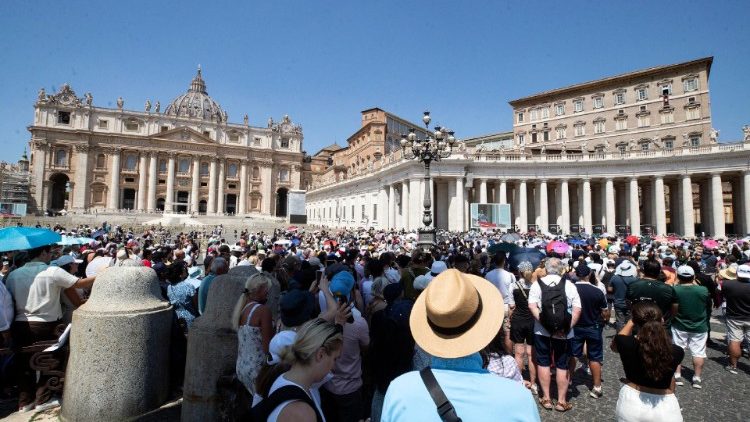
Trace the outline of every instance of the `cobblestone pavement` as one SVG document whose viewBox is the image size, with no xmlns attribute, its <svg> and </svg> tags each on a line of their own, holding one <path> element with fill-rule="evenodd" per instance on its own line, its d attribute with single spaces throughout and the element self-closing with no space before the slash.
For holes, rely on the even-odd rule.
<svg viewBox="0 0 750 422">
<path fill-rule="evenodd" d="M 727 365 L 726 348 L 723 343 L 725 330 L 722 322 L 712 317 L 712 336 L 715 345 L 707 347 L 707 357 L 702 376 L 703 389 L 694 389 L 690 384 L 692 373 L 692 361 L 688 351 L 683 362 L 682 376 L 685 380 L 685 385 L 677 388 L 677 397 L 682 409 L 684 421 L 747 421 L 750 413 L 750 361 L 743 357 L 738 364 L 739 374 L 733 375 L 723 369 Z M 605 351 L 603 371 L 603 397 L 596 399 L 590 398 L 591 377 L 581 370 L 575 372 L 573 380 L 573 393 L 569 400 L 575 406 L 570 411 L 563 413 L 547 410 L 539 406 L 542 421 L 601 421 L 614 419 L 617 400 L 621 385 L 620 378 L 625 376 L 618 355 L 610 351 L 608 345 L 615 333 L 614 329 L 608 327 L 605 331 Z M 557 397 L 553 390 L 552 397 Z"/>
</svg>

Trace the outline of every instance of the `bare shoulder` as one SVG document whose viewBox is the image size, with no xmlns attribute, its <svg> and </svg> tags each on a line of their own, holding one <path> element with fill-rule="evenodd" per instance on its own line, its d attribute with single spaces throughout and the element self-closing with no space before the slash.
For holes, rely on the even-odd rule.
<svg viewBox="0 0 750 422">
<path fill-rule="evenodd" d="M 294 401 L 285 407 L 280 413 L 277 419 L 278 422 L 299 422 L 316 421 L 317 419 L 315 411 L 306 403 L 302 401 Z"/>
</svg>

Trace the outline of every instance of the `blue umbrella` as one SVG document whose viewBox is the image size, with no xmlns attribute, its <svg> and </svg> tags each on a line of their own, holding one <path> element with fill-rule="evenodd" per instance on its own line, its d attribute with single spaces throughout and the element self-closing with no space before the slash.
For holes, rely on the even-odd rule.
<svg viewBox="0 0 750 422">
<path fill-rule="evenodd" d="M 569 240 L 568 239 L 568 243 L 575 246 L 582 246 L 586 245 L 586 241 L 584 239 L 574 238 Z"/>
<path fill-rule="evenodd" d="M 520 262 L 527 261 L 531 263 L 532 267 L 536 268 L 539 264 L 546 256 L 544 252 L 534 248 L 520 248 L 509 253 L 508 264 L 509 270 L 513 271 L 517 269 Z"/>
<path fill-rule="evenodd" d="M 19 250 L 26 250 L 48 245 L 51 245 L 61 241 L 62 237 L 60 234 L 48 229 L 41 228 L 21 227 L 0 228 L 0 252 Z"/>
<path fill-rule="evenodd" d="M 57 245 L 66 246 L 75 245 L 79 245 L 80 243 L 76 237 L 72 236 L 62 235 L 61 237 L 61 241 L 57 242 Z"/>
</svg>

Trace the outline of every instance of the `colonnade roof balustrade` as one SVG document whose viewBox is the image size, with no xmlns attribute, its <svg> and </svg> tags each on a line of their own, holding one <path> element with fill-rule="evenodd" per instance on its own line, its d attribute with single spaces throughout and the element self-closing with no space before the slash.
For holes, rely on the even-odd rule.
<svg viewBox="0 0 750 422">
<path fill-rule="evenodd" d="M 713 172 L 750 170 L 750 143 L 737 142 L 735 143 L 721 143 L 696 147 L 682 147 L 644 151 L 632 151 L 622 152 L 550 154 L 535 155 L 508 150 L 481 151 L 474 147 L 461 151 L 455 150 L 452 156 L 436 166 L 436 176 L 440 176 L 439 167 L 459 164 L 468 165 L 472 164 L 517 163 L 531 164 L 528 170 L 532 172 L 546 169 L 545 163 L 556 163 L 566 167 L 579 165 L 582 167 L 618 165 L 618 174 L 600 174 L 590 173 L 569 175 L 577 177 L 622 177 L 653 175 L 661 173 L 667 168 L 653 166 L 667 162 L 673 166 L 684 163 L 679 171 L 685 172 L 694 168 L 696 172 Z M 379 160 L 356 170 L 348 169 L 346 178 L 335 180 L 334 170 L 329 170 L 322 180 L 312 186 L 307 194 L 314 194 L 327 188 L 344 184 L 360 182 L 375 176 L 377 172 L 389 170 L 402 165 L 411 165 L 415 163 L 403 159 L 402 150 L 397 150 Z M 720 167 L 710 166 L 706 167 L 704 161 L 720 159 L 725 156 L 734 159 L 735 163 L 729 168 L 730 163 L 723 160 L 718 163 Z M 520 176 L 503 174 L 484 175 L 476 173 L 474 177 L 511 178 Z M 564 175 L 548 174 L 534 174 L 530 177 L 565 177 Z M 633 168 L 626 173 L 621 172 L 623 165 L 632 164 Z M 742 153 L 739 157 L 732 153 Z M 727 168 L 721 168 L 725 163 Z"/>
</svg>

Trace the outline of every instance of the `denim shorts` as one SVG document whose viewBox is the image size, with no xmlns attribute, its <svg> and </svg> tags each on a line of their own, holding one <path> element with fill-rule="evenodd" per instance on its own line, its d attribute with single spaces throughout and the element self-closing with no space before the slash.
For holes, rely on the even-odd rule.
<svg viewBox="0 0 750 422">
<path fill-rule="evenodd" d="M 596 326 L 580 327 L 576 326 L 574 329 L 574 336 L 571 340 L 571 353 L 574 357 L 579 358 L 583 357 L 584 353 L 584 343 L 587 347 L 587 354 L 589 361 L 602 363 L 603 359 L 603 335 L 602 337 L 603 326 Z"/>
<path fill-rule="evenodd" d="M 536 354 L 536 362 L 539 366 L 548 367 L 551 365 L 551 360 L 552 354 L 554 354 L 555 366 L 557 369 L 564 370 L 568 370 L 568 361 L 570 354 L 570 347 L 568 339 L 559 339 L 535 334 L 534 339 L 534 347 Z"/>
</svg>

